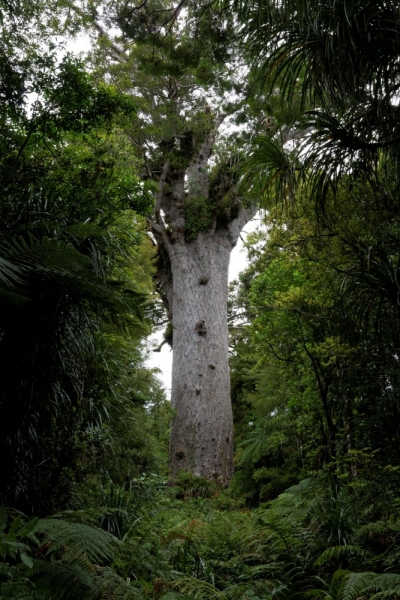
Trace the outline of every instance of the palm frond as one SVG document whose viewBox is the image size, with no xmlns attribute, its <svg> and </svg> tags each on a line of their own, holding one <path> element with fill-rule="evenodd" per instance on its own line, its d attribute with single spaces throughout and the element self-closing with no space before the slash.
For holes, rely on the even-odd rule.
<svg viewBox="0 0 400 600">
<path fill-rule="evenodd" d="M 247 159 L 244 162 L 243 167 L 244 175 L 241 185 L 244 190 L 250 189 L 254 195 L 262 198 L 262 202 L 266 205 L 271 199 L 277 202 L 283 201 L 285 202 L 293 200 L 296 185 L 302 171 L 300 163 L 296 155 L 285 150 L 278 140 L 263 136 L 255 139 L 254 144 Z"/>
<path fill-rule="evenodd" d="M 380 97 L 394 94 L 397 88 L 393 83 L 391 88 L 389 82 L 395 82 L 395 75 L 398 71 L 398 60 L 400 19 L 395 4 L 389 1 L 382 2 L 377 8 L 374 3 L 345 0 L 324 2 L 301 0 L 290 0 L 282 2 L 255 0 L 234 0 L 232 4 L 242 24 L 241 33 L 243 41 L 253 59 L 254 68 L 262 81 L 267 82 L 271 89 L 280 77 L 283 103 L 290 103 L 300 88 L 302 99 L 309 95 L 315 103 L 331 101 L 340 106 L 349 96 L 365 100 L 372 92 L 367 85 L 374 80 L 373 93 Z"/>
</svg>

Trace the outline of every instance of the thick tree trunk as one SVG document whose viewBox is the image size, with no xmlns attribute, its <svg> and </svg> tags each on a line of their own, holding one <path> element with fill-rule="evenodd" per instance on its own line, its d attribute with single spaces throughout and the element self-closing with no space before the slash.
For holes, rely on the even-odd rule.
<svg viewBox="0 0 400 600">
<path fill-rule="evenodd" d="M 233 431 L 228 354 L 227 302 L 228 284 L 228 272 L 231 250 L 236 244 L 241 229 L 254 214 L 254 210 L 240 207 L 240 202 L 223 207 L 225 193 L 223 184 L 221 197 L 209 198 L 208 162 L 215 139 L 215 132 L 225 116 L 220 114 L 215 120 L 215 129 L 208 133 L 187 167 L 174 166 L 173 154 L 165 161 L 160 176 L 154 218 L 149 222 L 159 250 L 158 276 L 173 330 L 172 406 L 174 414 L 170 439 L 170 473 L 174 478 L 181 469 L 227 485 L 233 473 Z M 203 204 L 208 199 L 214 215 L 208 231 L 200 231 L 195 238 L 188 242 L 186 228 L 187 206 L 194 203 Z M 194 149 L 197 144 L 192 140 Z"/>
<path fill-rule="evenodd" d="M 233 431 L 228 354 L 227 304 L 228 274 L 231 246 L 225 231 L 198 235 L 196 240 L 182 244 L 174 244 L 171 254 L 173 335 L 172 406 L 175 412 L 170 441 L 170 471 L 173 477 L 181 470 L 189 471 L 196 475 L 217 480 L 226 485 L 232 475 L 233 463 Z"/>
<path fill-rule="evenodd" d="M 230 391 L 230 377 L 228 355 L 227 297 L 228 291 L 228 272 L 231 250 L 235 246 L 241 229 L 255 211 L 242 209 L 238 218 L 220 229 L 200 234 L 191 242 L 179 241 L 170 247 L 170 260 L 172 276 L 172 292 L 170 296 L 173 332 L 172 406 L 174 413 L 170 442 L 170 472 L 173 477 L 181 470 L 190 471 L 195 475 L 218 481 L 223 485 L 227 485 L 233 473 L 233 424 Z"/>
</svg>

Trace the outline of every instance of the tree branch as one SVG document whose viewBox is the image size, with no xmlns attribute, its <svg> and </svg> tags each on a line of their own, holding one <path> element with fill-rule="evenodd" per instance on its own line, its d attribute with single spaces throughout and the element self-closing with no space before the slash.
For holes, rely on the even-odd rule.
<svg viewBox="0 0 400 600">
<path fill-rule="evenodd" d="M 127 60 L 124 52 L 118 45 L 113 42 L 108 33 L 100 23 L 94 18 L 85 13 L 81 8 L 77 6 L 70 0 L 62 0 L 63 3 L 69 8 L 75 12 L 84 19 L 88 19 L 92 25 L 99 33 L 101 37 L 106 37 L 111 48 L 117 56 L 117 60 L 124 62 Z"/>
<path fill-rule="evenodd" d="M 235 247 L 237 243 L 240 233 L 245 225 L 254 217 L 259 209 L 258 205 L 253 204 L 248 207 L 242 207 L 236 219 L 234 219 L 228 224 L 227 231 L 228 238 L 232 246 Z"/>
</svg>

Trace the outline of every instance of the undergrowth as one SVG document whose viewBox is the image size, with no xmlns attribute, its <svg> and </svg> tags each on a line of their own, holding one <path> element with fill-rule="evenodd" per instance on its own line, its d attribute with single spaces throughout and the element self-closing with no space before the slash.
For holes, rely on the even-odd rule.
<svg viewBox="0 0 400 600">
<path fill-rule="evenodd" d="M 317 598 L 335 600 L 375 600 L 400 597 L 400 579 L 399 568 L 400 500 L 396 494 L 396 485 L 379 488 L 377 481 L 340 482 L 333 474 L 321 473 L 289 489 L 267 505 L 251 510 L 235 499 L 233 490 L 219 490 L 185 473 L 174 487 L 158 476 L 145 476 L 122 487 L 109 481 L 101 484 L 81 501 L 81 508 L 46 519 L 28 519 L 21 514 L 4 508 L 1 512 L 0 571 L 0 598 L 88 598 L 181 599 L 274 600 Z M 96 498 L 97 508 L 86 506 Z"/>
</svg>

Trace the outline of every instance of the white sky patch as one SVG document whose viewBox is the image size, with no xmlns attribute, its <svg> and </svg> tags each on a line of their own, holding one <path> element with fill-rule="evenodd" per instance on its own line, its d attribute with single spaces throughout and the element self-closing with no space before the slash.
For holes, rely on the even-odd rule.
<svg viewBox="0 0 400 600">
<path fill-rule="evenodd" d="M 89 35 L 83 32 L 72 39 L 67 39 L 65 46 L 65 52 L 71 53 L 78 56 L 85 56 L 92 48 L 92 43 Z"/>
</svg>

